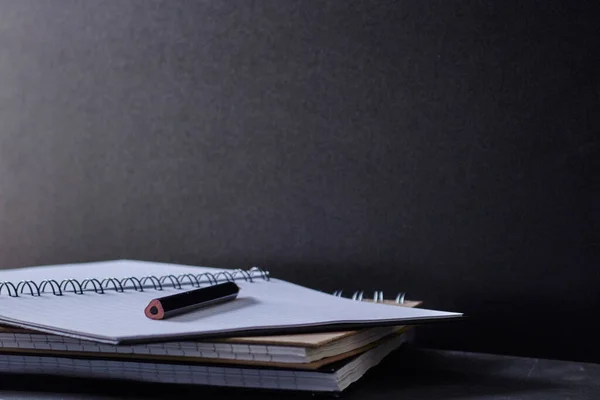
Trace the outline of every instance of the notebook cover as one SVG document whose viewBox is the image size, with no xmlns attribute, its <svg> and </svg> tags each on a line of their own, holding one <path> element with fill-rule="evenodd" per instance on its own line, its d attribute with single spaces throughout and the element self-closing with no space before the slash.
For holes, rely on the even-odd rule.
<svg viewBox="0 0 600 400">
<path fill-rule="evenodd" d="M 355 330 L 353 331 L 316 333 L 301 334 L 246 337 L 216 338 L 211 341 L 201 341 L 204 342 L 213 342 L 239 344 L 253 344 L 271 346 L 283 346 L 313 348 L 317 348 L 359 333 L 360 331 Z M 0 332 L 13 333 L 44 334 L 33 330 L 8 326 L 4 325 L 0 325 Z M 401 304 L 391 301 L 385 301 L 382 303 L 396 306 L 413 307 L 417 307 L 423 303 L 420 301 L 406 301 Z M 362 301 L 372 301 L 366 299 Z"/>
<path fill-rule="evenodd" d="M 353 335 L 361 331 L 357 330 L 351 331 L 314 333 L 302 334 L 285 335 L 237 337 L 232 338 L 216 339 L 216 341 L 231 343 L 236 343 L 270 345 L 276 345 L 298 347 L 317 348 Z M 391 301 L 385 301 L 382 303 L 396 306 L 413 307 L 417 307 L 423 303 L 420 301 L 407 301 L 401 304 Z M 362 300 L 366 302 L 371 300 Z"/>
<path fill-rule="evenodd" d="M 239 271 L 124 260 L 107 262 L 30 268 L 0 271 L 0 279 L 5 288 L 20 290 L 23 296 L 7 298 L 0 302 L 0 320 L 9 325 L 80 339 L 112 344 L 129 344 L 209 338 L 239 337 L 345 331 L 368 327 L 393 326 L 452 320 L 462 317 L 460 313 L 402 307 L 392 307 L 340 298 L 277 279 L 268 279 L 236 282 L 241 289 L 240 296 L 234 301 L 195 311 L 191 313 L 161 321 L 150 320 L 142 313 L 150 299 L 181 292 L 182 287 L 163 287 L 164 291 L 157 293 L 147 286 L 142 292 L 130 286 L 125 293 L 106 289 L 102 294 L 92 292 L 80 293 L 65 293 L 59 297 L 47 292 L 40 296 L 29 295 L 25 290 L 32 290 L 27 280 L 35 277 L 34 285 L 41 285 L 43 280 L 59 280 L 66 289 L 75 282 L 97 281 L 97 276 L 101 273 L 113 280 L 129 281 L 160 277 L 161 282 L 177 281 L 177 277 L 227 274 L 239 273 Z"/>
</svg>

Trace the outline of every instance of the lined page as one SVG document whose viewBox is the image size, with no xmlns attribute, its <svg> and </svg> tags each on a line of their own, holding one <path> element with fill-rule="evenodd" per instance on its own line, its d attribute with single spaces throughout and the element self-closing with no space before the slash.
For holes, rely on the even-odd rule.
<svg viewBox="0 0 600 400">
<path fill-rule="evenodd" d="M 253 283 L 238 280 L 241 292 L 236 300 L 206 308 L 165 320 L 150 320 L 142 312 L 151 299 L 181 292 L 177 289 L 169 288 L 162 291 L 148 290 L 141 292 L 130 290 L 120 293 L 107 290 L 104 294 L 86 293 L 80 295 L 69 293 L 62 296 L 54 296 L 50 292 L 38 297 L 24 295 L 17 298 L 0 295 L 0 317 L 3 321 L 19 326 L 86 339 L 112 343 L 127 341 L 176 339 L 228 333 L 239 334 L 256 331 L 289 329 L 293 328 L 342 324 L 383 323 L 401 325 L 407 322 L 457 317 L 461 314 L 351 301 L 275 279 L 268 281 L 256 278 Z M 35 278 L 34 280 L 75 278 L 79 280 L 109 276 L 119 277 L 157 275 L 211 272 L 215 273 L 222 270 L 203 267 L 191 267 L 131 261 L 117 261 L 54 267 L 40 267 L 33 269 L 0 271 L 0 281 L 16 281 Z"/>
</svg>

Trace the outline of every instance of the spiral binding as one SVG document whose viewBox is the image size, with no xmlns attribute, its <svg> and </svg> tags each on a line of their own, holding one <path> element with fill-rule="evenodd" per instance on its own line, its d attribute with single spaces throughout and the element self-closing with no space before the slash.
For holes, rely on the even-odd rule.
<svg viewBox="0 0 600 400">
<path fill-rule="evenodd" d="M 384 296 L 383 291 L 379 291 L 375 290 L 373 295 L 372 302 L 384 302 Z M 355 301 L 363 301 L 364 297 L 364 290 L 359 290 L 361 291 L 356 291 L 352 294 L 351 299 Z M 396 296 L 394 301 L 398 304 L 404 304 L 405 302 L 406 293 L 400 292 Z M 343 290 L 337 290 L 333 292 L 333 296 L 339 297 L 343 297 Z"/>
<path fill-rule="evenodd" d="M 152 275 L 141 278 L 131 277 L 120 278 L 108 277 L 101 280 L 92 278 L 81 281 L 74 279 L 65 279 L 59 282 L 53 279 L 45 280 L 39 283 L 29 280 L 23 280 L 16 284 L 6 281 L 0 281 L 0 295 L 7 292 L 10 297 L 19 297 L 19 294 L 26 294 L 36 297 L 49 292 L 56 296 L 61 296 L 65 293 L 71 292 L 75 294 L 81 295 L 85 292 L 94 292 L 98 294 L 103 294 L 108 290 L 119 292 L 132 289 L 141 292 L 145 289 L 162 290 L 166 287 L 181 289 L 185 286 L 199 287 L 206 283 L 213 285 L 222 282 L 230 282 L 241 280 L 252 283 L 255 279 L 270 280 L 270 273 L 258 267 L 253 267 L 247 270 L 222 271 L 214 274 L 206 272 L 198 274 L 187 273 L 176 276 L 171 274 L 158 277 Z"/>
</svg>

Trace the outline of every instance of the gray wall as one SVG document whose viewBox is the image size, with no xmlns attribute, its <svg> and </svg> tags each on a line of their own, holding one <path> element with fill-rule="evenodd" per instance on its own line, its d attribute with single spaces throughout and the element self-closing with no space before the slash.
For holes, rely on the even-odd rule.
<svg viewBox="0 0 600 400">
<path fill-rule="evenodd" d="M 598 297 L 599 107 L 598 6 L 582 2 L 384 1 L 38 1 L 0 1 L 0 262 L 5 267 L 119 258 L 131 258 L 228 267 L 262 265 L 280 277 L 325 290 L 383 289 L 388 295 L 402 289 L 432 307 L 464 311 L 472 317 L 468 323 L 423 329 L 423 344 L 556 357 L 600 360 L 593 322 L 600 310 Z"/>
</svg>

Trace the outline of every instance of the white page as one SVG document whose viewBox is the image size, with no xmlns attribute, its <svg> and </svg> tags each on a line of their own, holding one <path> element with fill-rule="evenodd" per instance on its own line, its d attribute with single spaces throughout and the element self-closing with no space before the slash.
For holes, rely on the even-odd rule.
<svg viewBox="0 0 600 400">
<path fill-rule="evenodd" d="M 303 327 L 328 326 L 343 324 L 394 324 L 399 325 L 427 320 L 458 317 L 462 314 L 351 301 L 275 279 L 268 281 L 257 278 L 253 282 L 237 281 L 241 293 L 236 300 L 202 309 L 165 320 L 150 320 L 143 313 L 150 300 L 182 291 L 172 288 L 159 291 L 149 289 L 139 292 L 132 289 L 119 293 L 109 290 L 102 294 L 87 292 L 81 295 L 69 293 L 55 297 L 51 292 L 38 296 L 23 294 L 16 298 L 7 296 L 5 289 L 0 296 L 0 320 L 15 325 L 80 338 L 110 343 L 134 341 L 170 340 L 220 334 L 242 334 L 254 331 L 262 332 Z M 54 279 L 60 282 L 64 279 L 115 278 L 173 275 L 189 273 L 218 272 L 223 270 L 204 267 L 192 267 L 167 264 L 122 260 L 107 262 L 41 267 L 0 271 L 0 281 L 9 281 L 15 284 L 22 280 L 32 280 L 39 282 L 45 279 Z"/>
</svg>

